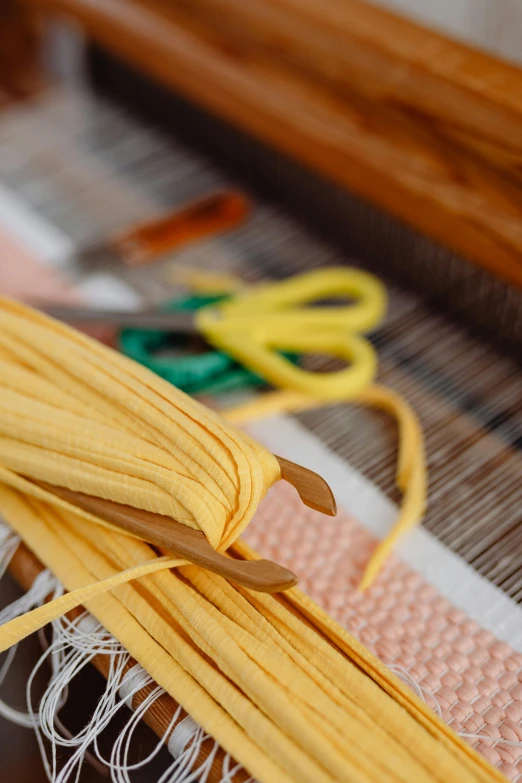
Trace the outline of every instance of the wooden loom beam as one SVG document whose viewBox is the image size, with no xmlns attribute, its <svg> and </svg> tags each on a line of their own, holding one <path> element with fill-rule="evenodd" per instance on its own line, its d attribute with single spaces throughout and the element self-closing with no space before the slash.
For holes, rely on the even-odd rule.
<svg viewBox="0 0 522 783">
<path fill-rule="evenodd" d="M 83 25 L 88 35 L 118 56 L 221 117 L 375 203 L 510 282 L 522 286 L 522 70 L 358 0 L 194 0 L 18 0 L 34 11 L 71 15 Z"/>
<path fill-rule="evenodd" d="M 12 102 L 29 98 L 42 87 L 43 81 L 39 59 L 40 33 L 36 20 L 25 12 L 15 0 L 1 0 L 0 5 L 0 108 Z"/>
</svg>

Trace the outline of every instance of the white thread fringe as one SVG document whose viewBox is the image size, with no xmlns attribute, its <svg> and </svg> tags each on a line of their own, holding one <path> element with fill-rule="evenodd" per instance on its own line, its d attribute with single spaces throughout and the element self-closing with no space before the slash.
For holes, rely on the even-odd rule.
<svg viewBox="0 0 522 783">
<path fill-rule="evenodd" d="M 118 710 L 123 706 L 133 710 L 133 699 L 138 692 L 154 684 L 150 676 L 138 663 L 124 673 L 130 657 L 124 648 L 87 611 L 72 621 L 64 616 L 51 623 L 51 642 L 42 629 L 39 633 L 43 651 L 30 676 L 26 688 L 27 712 L 20 711 L 0 700 L 0 715 L 14 723 L 35 730 L 46 774 L 50 783 L 78 783 L 85 760 L 109 773 L 113 783 L 131 783 L 129 773 L 146 765 L 159 753 L 166 741 L 174 760 L 157 783 L 206 783 L 219 748 L 216 741 L 207 759 L 197 769 L 193 769 L 198 759 L 202 744 L 211 738 L 188 716 L 175 725 L 182 712 L 181 706 L 176 710 L 165 733 L 148 756 L 138 762 L 130 763 L 129 759 L 134 733 L 146 712 L 166 691 L 156 685 L 134 710 L 115 742 L 109 759 L 104 758 L 98 746 L 98 739 Z M 66 702 L 71 681 L 97 655 L 109 655 L 109 671 L 105 689 L 92 716 L 85 727 L 74 736 L 61 722 L 59 714 Z M 26 594 L 0 611 L 0 624 L 43 604 L 49 594 L 56 598 L 63 593 L 63 588 L 48 569 L 39 574 Z M 0 520 L 0 579 L 5 571 L 21 540 Z M 51 678 L 37 706 L 33 702 L 33 685 L 37 673 L 46 663 L 50 664 Z M 221 783 L 232 783 L 241 766 L 233 763 L 227 753 L 223 761 Z M 0 686 L 5 679 L 16 654 L 15 645 L 7 653 L 0 670 Z M 58 748 L 67 748 L 72 752 L 65 764 L 58 770 Z"/>
<path fill-rule="evenodd" d="M 146 765 L 158 754 L 166 741 L 174 761 L 156 783 L 206 783 L 219 748 L 216 742 L 207 758 L 197 770 L 193 769 L 204 743 L 212 738 L 188 716 L 175 725 L 181 714 L 181 707 L 177 709 L 164 735 L 146 758 L 131 765 L 128 760 L 134 732 L 146 712 L 165 691 L 157 685 L 136 708 L 117 738 L 109 760 L 103 758 L 98 747 L 98 738 L 116 712 L 124 705 L 132 710 L 133 697 L 154 681 L 138 663 L 123 674 L 130 657 L 121 645 L 87 611 L 71 623 L 65 616 L 52 623 L 52 640 L 49 645 L 43 632 L 38 632 L 44 651 L 29 678 L 26 691 L 28 712 L 17 710 L 0 699 L 0 715 L 13 723 L 35 729 L 46 773 L 50 783 L 77 783 L 85 759 L 96 763 L 88 748 L 92 745 L 99 762 L 109 769 L 113 783 L 131 783 L 128 773 Z M 109 672 L 105 690 L 88 724 L 74 737 L 59 720 L 59 713 L 67 700 L 69 683 L 98 653 L 110 656 Z M 50 593 L 57 598 L 64 589 L 47 569 L 39 574 L 26 594 L 0 611 L 0 625 L 42 604 Z M 3 576 L 20 542 L 19 538 L 0 518 L 0 578 Z M 389 668 L 442 718 L 442 713 L 436 697 L 413 679 L 406 669 L 390 663 Z M 31 691 L 36 673 L 46 660 L 50 661 L 52 673 L 50 681 L 36 712 L 33 706 Z M 457 731 L 460 737 L 521 748 L 522 742 Z M 233 783 L 235 775 L 242 769 L 240 764 L 233 765 L 229 754 L 224 754 L 221 783 Z M 17 651 L 16 644 L 8 651 L 0 668 L 0 686 L 4 682 Z M 75 748 L 73 753 L 61 770 L 57 770 L 57 747 Z M 52 756 L 49 760 L 43 737 L 50 741 Z M 245 783 L 256 783 L 252 777 Z"/>
<path fill-rule="evenodd" d="M 212 738 L 187 715 L 175 728 L 168 741 L 168 748 L 175 761 L 157 783 L 206 783 L 209 776 L 219 749 L 219 744 L 215 741 L 207 758 L 196 770 L 194 768 L 203 744 Z M 232 760 L 228 752 L 223 758 L 220 783 L 234 783 L 235 775 L 244 768 L 239 764 L 232 766 Z M 251 777 L 245 783 L 255 783 L 255 779 Z"/>
<path fill-rule="evenodd" d="M 40 573 L 27 593 L 22 596 L 0 611 L 0 625 L 42 604 L 46 597 L 56 589 L 57 581 L 47 569 Z M 20 538 L 0 519 L 0 578 L 3 576 L 20 542 Z M 35 727 L 35 718 L 28 713 L 17 709 L 0 700 L 0 715 L 11 722 L 24 727 Z M 5 680 L 16 655 L 18 645 L 14 645 L 7 652 L 0 668 L 0 687 Z"/>
<path fill-rule="evenodd" d="M 0 517 L 0 579 L 4 574 L 20 542 L 19 536 L 13 532 L 5 522 Z"/>
<path fill-rule="evenodd" d="M 55 577 L 47 569 L 38 575 L 29 591 L 0 612 L 0 625 L 42 604 L 47 596 L 52 593 L 56 594 L 57 583 Z M 24 712 L 10 706 L 0 699 L 0 715 L 14 723 L 22 726 L 36 728 L 39 719 L 30 712 Z M 0 671 L 0 685 L 4 682 L 17 652 L 18 645 L 15 645 L 7 651 L 6 656 Z"/>
<path fill-rule="evenodd" d="M 168 750 L 176 761 L 180 757 L 185 749 L 196 736 L 200 728 L 196 722 L 189 716 L 186 716 L 175 728 L 168 741 Z"/>
<path fill-rule="evenodd" d="M 89 747 L 106 727 L 120 703 L 118 696 L 118 685 L 129 655 L 117 641 L 90 615 L 84 613 L 72 622 L 64 617 L 52 623 L 52 641 L 35 666 L 27 684 L 26 692 L 29 711 L 34 713 L 32 698 L 32 686 L 36 674 L 45 661 L 50 661 L 52 671 L 51 678 L 37 709 L 39 718 L 36 728 L 36 733 L 48 779 L 54 783 L 63 783 L 70 780 L 78 780 L 83 763 L 88 756 Z M 66 730 L 59 718 L 59 713 L 67 700 L 70 681 L 97 655 L 109 655 L 109 672 L 105 689 L 87 725 L 75 735 Z M 74 749 L 64 766 L 58 771 L 58 750 L 61 746 Z M 50 742 L 50 754 L 48 754 L 44 738 Z"/>
</svg>

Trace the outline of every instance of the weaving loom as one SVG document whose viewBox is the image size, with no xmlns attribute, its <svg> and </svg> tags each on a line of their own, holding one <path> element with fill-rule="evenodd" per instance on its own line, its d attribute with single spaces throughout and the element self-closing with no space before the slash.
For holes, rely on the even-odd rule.
<svg viewBox="0 0 522 783">
<path fill-rule="evenodd" d="M 394 487 L 395 425 L 384 414 L 356 406 L 336 405 L 317 411 L 275 417 L 248 425 L 247 431 L 273 452 L 300 462 L 328 477 L 342 511 L 333 521 L 299 505 L 290 487 L 276 484 L 246 532 L 245 540 L 262 554 L 303 575 L 301 588 L 406 682 L 457 732 L 512 781 L 522 776 L 521 614 L 522 582 L 519 512 L 522 373 L 519 368 L 521 299 L 513 283 L 518 278 L 519 256 L 511 248 L 510 283 L 501 281 L 308 172 L 166 92 L 101 49 L 92 46 L 87 57 L 90 80 L 103 94 L 77 85 L 53 87 L 26 104 L 11 105 L 0 121 L 0 224 L 5 242 L 23 248 L 31 268 L 46 268 L 42 278 L 54 294 L 105 303 L 154 304 L 180 289 L 168 279 L 174 265 L 230 272 L 247 282 L 285 276 L 317 266 L 348 263 L 376 270 L 388 286 L 390 303 L 385 322 L 372 337 L 380 355 L 379 381 L 401 393 L 417 411 L 425 433 L 430 482 L 430 505 L 421 530 L 415 531 L 386 564 L 378 582 L 364 595 L 355 589 L 375 542 L 391 526 L 399 499 Z M 239 184 L 247 188 L 255 204 L 252 219 L 235 232 L 184 249 L 146 270 L 105 266 L 88 275 L 70 260 L 83 249 L 148 216 L 216 188 Z M 198 769 L 201 779 L 247 780 L 249 773 L 241 769 L 162 694 L 92 620 L 85 625 L 101 648 L 94 664 L 105 674 L 119 665 L 120 696 L 136 709 L 154 691 L 157 706 L 142 714 L 161 738 L 169 734 L 169 749 L 182 769 Z M 12 561 L 12 572 L 27 590 L 42 567 L 20 549 Z M 457 241 L 433 231 L 435 236 L 475 260 L 464 233 Z M 79 650 L 81 632 L 54 622 L 56 647 L 68 631 Z M 35 603 L 42 602 L 56 583 L 42 582 L 32 589 Z M 6 565 L 17 543 L 6 531 L 3 552 Z M 510 210 L 518 215 L 518 187 L 509 182 Z M 176 136 L 165 119 L 174 112 Z M 79 19 L 93 30 L 79 3 Z M 482 266 L 495 254 L 483 251 Z M 504 165 L 494 160 L 495 177 Z M 432 265 L 441 270 L 435 285 Z"/>
</svg>

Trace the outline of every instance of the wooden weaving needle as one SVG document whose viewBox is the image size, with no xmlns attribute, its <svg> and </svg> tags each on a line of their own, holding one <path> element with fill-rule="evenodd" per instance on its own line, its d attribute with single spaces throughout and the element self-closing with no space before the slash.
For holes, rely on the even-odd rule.
<svg viewBox="0 0 522 783">
<path fill-rule="evenodd" d="M 68 502 L 125 530 L 152 544 L 243 586 L 257 591 L 274 593 L 285 590 L 295 585 L 299 579 L 289 569 L 269 560 L 240 561 L 234 559 L 214 550 L 207 540 L 203 532 L 192 529 L 166 516 L 54 485 L 46 482 L 30 479 L 34 483 Z M 319 475 L 278 457 L 283 477 L 295 486 L 305 504 L 330 515 L 335 512 L 335 503 L 330 488 Z"/>
</svg>

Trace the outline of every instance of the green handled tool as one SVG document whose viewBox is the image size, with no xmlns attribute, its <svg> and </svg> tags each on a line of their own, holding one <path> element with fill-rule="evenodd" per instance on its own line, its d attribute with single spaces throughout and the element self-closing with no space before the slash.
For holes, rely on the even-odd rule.
<svg viewBox="0 0 522 783">
<path fill-rule="evenodd" d="M 189 394 L 227 392 L 250 386 L 264 385 L 265 381 L 242 366 L 226 354 L 211 348 L 196 335 L 177 333 L 160 329 L 126 328 L 119 333 L 119 347 L 122 352 Z M 183 299 L 172 301 L 162 307 L 165 312 L 193 311 L 226 300 L 226 296 L 194 295 Z"/>
</svg>

